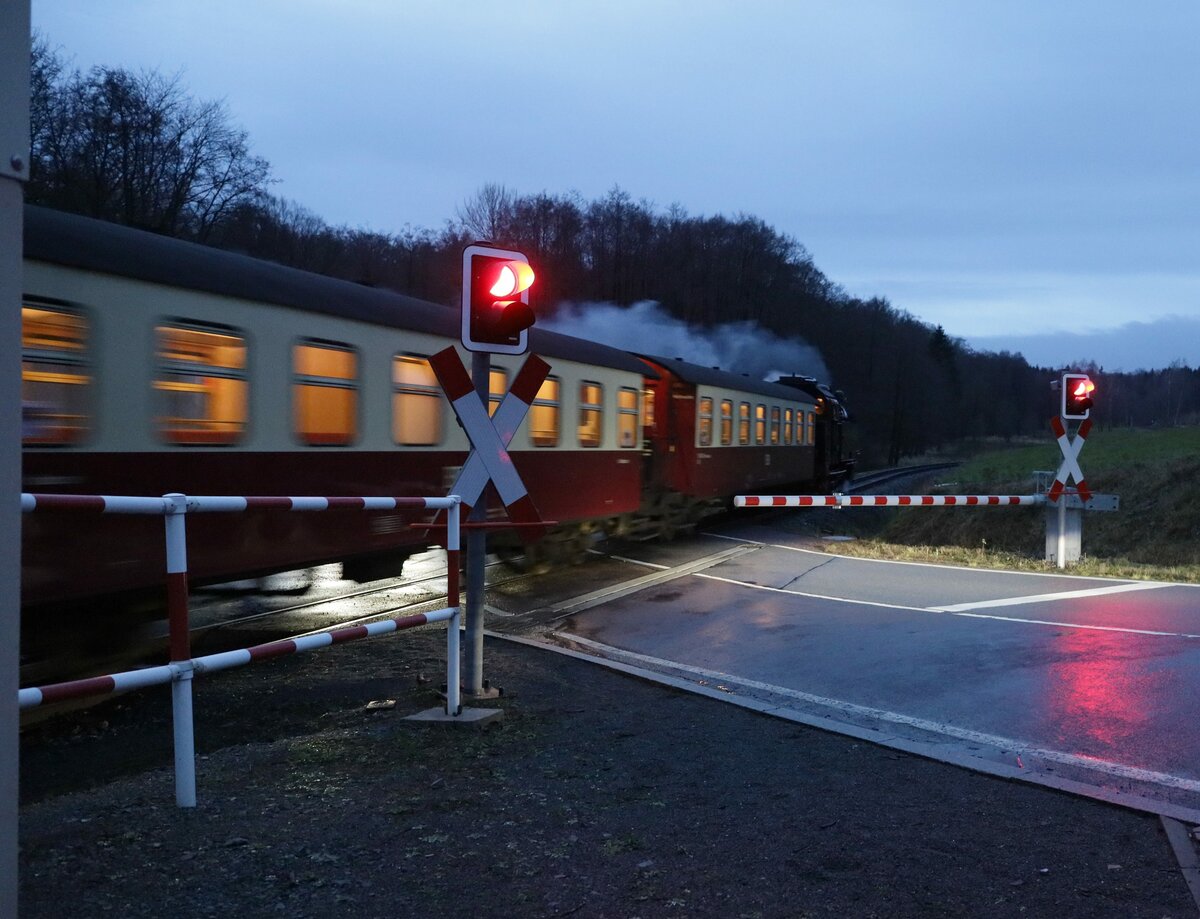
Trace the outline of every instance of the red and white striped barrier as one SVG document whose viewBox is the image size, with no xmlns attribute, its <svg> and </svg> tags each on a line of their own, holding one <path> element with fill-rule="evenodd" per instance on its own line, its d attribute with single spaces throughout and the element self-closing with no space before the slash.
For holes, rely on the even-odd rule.
<svg viewBox="0 0 1200 919">
<path fill-rule="evenodd" d="M 22 710 L 48 704 L 114 693 L 121 693 L 169 682 L 178 678 L 186 668 L 200 674 L 229 669 L 260 661 L 407 629 L 431 623 L 450 620 L 456 612 L 452 607 L 441 610 L 304 636 L 206 656 L 145 669 L 19 690 L 19 705 Z"/>
<path fill-rule="evenodd" d="M 250 509 L 277 509 L 299 511 L 322 511 L 332 509 L 387 510 L 407 508 L 418 509 L 445 509 L 450 507 L 452 498 L 378 497 L 319 497 L 185 496 L 184 501 L 187 512 L 238 512 Z M 175 496 L 150 497 L 44 494 L 22 493 L 21 498 L 22 511 L 51 510 L 89 511 L 113 514 L 177 514 Z"/>
<path fill-rule="evenodd" d="M 394 497 L 271 497 L 166 495 L 161 497 L 21 494 L 22 512 L 49 511 L 163 515 L 165 523 L 167 603 L 168 607 L 170 664 L 155 668 L 18 690 L 20 708 L 129 690 L 170 682 L 172 689 L 177 806 L 196 806 L 194 736 L 191 683 L 195 673 L 212 672 L 303 651 L 447 620 L 447 715 L 461 714 L 459 628 L 461 617 L 460 580 L 460 545 L 461 501 L 456 494 L 446 498 Z M 189 512 L 239 512 L 251 509 L 275 509 L 295 511 L 322 511 L 337 508 L 351 508 L 370 511 L 402 508 L 447 510 L 447 609 L 356 626 L 194 659 L 190 657 L 186 539 L 185 519 Z"/>
<path fill-rule="evenodd" d="M 1047 498 L 1042 495 L 947 495 L 943 496 L 913 495 L 832 495 L 769 496 L 735 496 L 734 507 L 934 507 L 957 506 L 1032 506 L 1045 504 Z"/>
</svg>

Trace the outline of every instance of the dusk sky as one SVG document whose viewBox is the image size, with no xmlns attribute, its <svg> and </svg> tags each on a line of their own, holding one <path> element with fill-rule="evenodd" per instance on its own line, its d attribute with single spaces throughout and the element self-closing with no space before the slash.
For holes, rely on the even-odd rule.
<svg viewBox="0 0 1200 919">
<path fill-rule="evenodd" d="M 438 228 L 487 182 L 521 193 L 579 193 L 590 201 L 616 186 L 661 209 L 677 203 L 694 215 L 752 213 L 803 244 L 826 275 L 856 296 L 877 296 L 979 348 L 1019 350 L 1033 363 L 1058 367 L 1090 358 L 1109 370 L 1200 363 L 1200 7 L 1196 2 L 853 2 L 732 2 L 653 0 L 494 2 L 419 0 L 32 0 L 33 26 L 81 70 L 99 64 L 174 73 L 197 99 L 221 99 L 278 179 L 272 191 L 335 223 L 389 232 L 411 226 Z"/>
</svg>

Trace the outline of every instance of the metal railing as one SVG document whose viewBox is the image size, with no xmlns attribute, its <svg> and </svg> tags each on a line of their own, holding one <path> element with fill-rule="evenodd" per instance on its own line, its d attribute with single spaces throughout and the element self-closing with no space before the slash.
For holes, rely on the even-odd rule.
<svg viewBox="0 0 1200 919">
<path fill-rule="evenodd" d="M 459 631 L 461 617 L 460 584 L 460 498 L 455 495 L 443 498 L 399 497 L 262 497 L 165 495 L 160 497 L 23 494 L 20 499 L 23 513 L 50 511 L 111 514 L 163 515 L 165 524 L 167 597 L 170 662 L 162 666 L 18 690 L 21 710 L 44 704 L 172 683 L 176 804 L 181 807 L 196 806 L 195 750 L 191 684 L 195 674 L 213 672 L 277 657 L 441 621 L 447 622 L 447 716 L 461 714 Z M 337 508 L 369 511 L 408 508 L 447 511 L 447 607 L 442 610 L 355 626 L 194 658 L 190 651 L 186 527 L 188 513 L 227 513 L 263 509 L 316 512 Z"/>
</svg>

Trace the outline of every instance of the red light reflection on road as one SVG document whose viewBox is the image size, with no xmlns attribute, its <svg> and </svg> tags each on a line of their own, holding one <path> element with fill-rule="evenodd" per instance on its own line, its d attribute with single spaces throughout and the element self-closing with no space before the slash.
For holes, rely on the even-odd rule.
<svg viewBox="0 0 1200 919">
<path fill-rule="evenodd" d="M 1058 722 L 1058 739 L 1075 747 L 1089 739 L 1109 748 L 1122 747 L 1132 737 L 1142 731 L 1153 716 L 1156 700 L 1169 676 L 1153 666 L 1154 657 L 1142 653 L 1139 637 L 1119 633 L 1088 630 L 1070 629 L 1057 636 L 1052 647 L 1061 660 L 1051 665 L 1048 702 L 1051 714 Z M 1078 750 L 1082 755 L 1094 755 L 1097 750 Z"/>
</svg>

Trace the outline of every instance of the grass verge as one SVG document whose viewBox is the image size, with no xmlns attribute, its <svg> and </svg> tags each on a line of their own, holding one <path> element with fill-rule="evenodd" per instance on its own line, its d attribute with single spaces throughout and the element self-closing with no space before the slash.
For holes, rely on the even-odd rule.
<svg viewBox="0 0 1200 919">
<path fill-rule="evenodd" d="M 1119 495 L 1120 511 L 1083 513 L 1083 559 L 1068 570 L 1077 575 L 1200 583 L 1200 427 L 1157 430 L 1092 430 L 1078 459 L 1092 492 Z M 870 533 L 853 542 L 831 544 L 829 551 L 837 554 L 1029 571 L 1060 572 L 1044 561 L 1046 510 L 1039 508 L 913 508 L 882 512 Z M 1052 443 L 988 451 L 972 458 L 950 474 L 955 480 L 933 484 L 927 492 L 946 494 L 1028 494 L 1034 492 L 1034 470 L 1055 470 L 1062 456 Z"/>
</svg>

